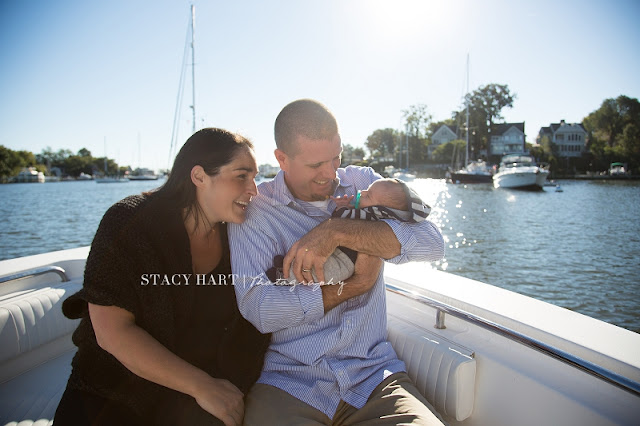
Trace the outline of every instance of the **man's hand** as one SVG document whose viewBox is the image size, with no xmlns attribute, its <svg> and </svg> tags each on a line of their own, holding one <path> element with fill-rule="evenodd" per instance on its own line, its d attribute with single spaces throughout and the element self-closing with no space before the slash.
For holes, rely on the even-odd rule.
<svg viewBox="0 0 640 426">
<path fill-rule="evenodd" d="M 290 275 L 294 275 L 298 282 L 314 282 L 311 270 L 315 268 L 316 276 L 320 282 L 326 282 L 323 268 L 327 258 L 331 255 L 337 246 L 343 246 L 359 252 L 368 254 L 386 259 L 390 259 L 400 254 L 400 245 L 394 232 L 384 221 L 372 221 L 334 218 L 323 222 L 311 230 L 293 245 L 284 259 L 283 271 L 285 278 L 289 279 Z"/>
<path fill-rule="evenodd" d="M 322 286 L 324 309 L 325 313 L 341 303 L 353 297 L 366 293 L 373 287 L 377 280 L 383 261 L 379 257 L 368 255 L 363 253 L 359 253 L 356 261 L 354 274 L 342 284 L 334 285 L 326 285 Z"/>
<path fill-rule="evenodd" d="M 325 282 L 324 271 L 324 264 L 328 258 L 339 245 L 331 228 L 331 218 L 314 228 L 301 238 L 290 248 L 283 261 L 283 270 L 284 276 L 287 280 L 292 273 L 298 282 L 314 282 L 312 274 L 313 269 L 320 283 Z"/>
</svg>

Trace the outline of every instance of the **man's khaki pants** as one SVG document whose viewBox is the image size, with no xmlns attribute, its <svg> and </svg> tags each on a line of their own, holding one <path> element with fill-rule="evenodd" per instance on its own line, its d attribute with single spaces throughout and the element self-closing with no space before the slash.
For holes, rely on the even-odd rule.
<svg viewBox="0 0 640 426">
<path fill-rule="evenodd" d="M 244 425 L 357 425 L 397 425 L 401 424 L 424 425 L 443 425 L 442 421 L 435 415 L 431 406 L 419 392 L 406 373 L 397 373 L 390 376 L 376 387 L 366 404 L 359 410 L 341 400 L 333 419 L 323 413 L 276 387 L 259 383 L 254 385 L 247 396 L 245 410 Z"/>
</svg>

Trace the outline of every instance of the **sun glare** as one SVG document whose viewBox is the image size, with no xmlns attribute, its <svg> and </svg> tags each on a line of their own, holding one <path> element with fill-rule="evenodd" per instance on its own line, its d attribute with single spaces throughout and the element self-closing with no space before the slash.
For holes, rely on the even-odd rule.
<svg viewBox="0 0 640 426">
<path fill-rule="evenodd" d="M 447 9 L 450 2 L 442 0 L 399 0 L 393 1 L 375 0 L 363 2 L 363 8 L 361 12 L 367 24 L 372 25 L 383 30 L 378 33 L 386 38 L 391 38 L 397 42 L 424 34 L 437 35 L 450 23 L 447 17 Z"/>
</svg>

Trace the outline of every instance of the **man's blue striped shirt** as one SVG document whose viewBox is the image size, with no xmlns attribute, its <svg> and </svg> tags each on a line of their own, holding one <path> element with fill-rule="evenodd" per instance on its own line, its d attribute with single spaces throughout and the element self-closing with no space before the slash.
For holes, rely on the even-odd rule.
<svg viewBox="0 0 640 426">
<path fill-rule="evenodd" d="M 261 331 L 273 333 L 271 342 L 259 382 L 277 387 L 321 411 L 332 418 L 341 399 L 357 408 L 362 408 L 377 385 L 393 373 L 405 371 L 405 366 L 386 339 L 386 301 L 382 267 L 375 286 L 367 293 L 350 299 L 324 314 L 321 288 L 312 285 L 276 286 L 268 281 L 264 272 L 273 266 L 273 256 L 284 255 L 295 242 L 314 227 L 331 216 L 336 204 L 331 200 L 326 211 L 294 198 L 286 185 L 282 171 L 271 181 L 259 185 L 259 193 L 250 203 L 244 224 L 229 226 L 229 236 L 236 294 L 241 313 Z M 442 259 L 444 253 L 444 243 L 439 229 L 429 220 L 414 224 L 391 220 L 384 220 L 392 228 L 401 246 L 401 253 L 388 262 L 431 261 Z M 353 195 L 381 177 L 371 169 L 350 166 L 338 171 L 339 184 L 335 191 L 334 196 Z"/>
</svg>

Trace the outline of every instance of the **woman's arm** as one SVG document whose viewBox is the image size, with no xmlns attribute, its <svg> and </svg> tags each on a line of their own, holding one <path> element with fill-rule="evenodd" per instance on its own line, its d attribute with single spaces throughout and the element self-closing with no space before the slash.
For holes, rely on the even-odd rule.
<svg viewBox="0 0 640 426">
<path fill-rule="evenodd" d="M 203 409 L 221 420 L 227 425 L 241 425 L 244 413 L 243 393 L 228 380 L 214 378 L 174 354 L 143 329 L 136 325 L 134 315 L 127 310 L 114 306 L 103 306 L 89 303 L 89 314 L 99 346 L 120 361 L 125 367 L 138 376 L 155 383 L 192 396 Z"/>
</svg>

